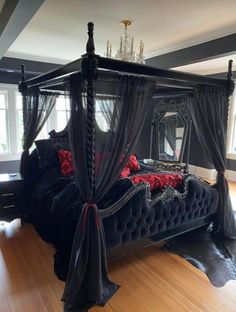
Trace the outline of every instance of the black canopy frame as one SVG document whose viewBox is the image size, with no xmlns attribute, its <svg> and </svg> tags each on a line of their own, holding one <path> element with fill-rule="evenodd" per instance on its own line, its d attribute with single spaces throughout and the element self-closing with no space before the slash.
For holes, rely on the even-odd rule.
<svg viewBox="0 0 236 312">
<path fill-rule="evenodd" d="M 95 90 L 95 84 L 98 74 L 98 70 L 103 70 L 107 73 L 112 72 L 116 72 L 142 77 L 150 77 L 155 80 L 156 88 L 155 97 L 162 98 L 181 96 L 186 96 L 191 97 L 194 93 L 194 89 L 199 86 L 217 87 L 226 90 L 227 94 L 227 107 L 229 103 L 229 98 L 234 89 L 234 83 L 232 79 L 232 61 L 229 61 L 227 79 L 221 79 L 180 72 L 172 70 L 165 70 L 144 65 L 105 58 L 95 54 L 95 48 L 93 36 L 94 24 L 90 22 L 88 25 L 88 40 L 86 48 L 86 53 L 79 59 L 66 65 L 26 81 L 24 65 L 21 66 L 22 74 L 22 78 L 19 86 L 19 90 L 23 96 L 23 105 L 26 100 L 26 96 L 29 89 L 38 88 L 48 90 L 61 90 L 61 86 L 79 73 L 86 82 L 87 116 L 87 121 L 86 125 L 87 129 L 86 143 L 88 178 L 93 193 L 95 189 L 94 173 L 95 169 L 95 161 L 94 157 L 95 151 Z M 74 305 L 74 302 L 70 301 L 68 295 L 71 291 L 71 284 L 67 288 L 68 291 L 64 293 L 65 311 L 75 311 L 85 311 L 94 304 L 104 304 L 112 295 L 117 289 L 116 285 L 111 283 L 107 278 L 106 271 L 106 256 L 104 253 L 104 241 L 100 240 L 101 246 L 99 252 L 102 253 L 99 262 L 100 272 L 96 273 L 99 277 L 101 283 L 99 287 L 105 287 L 106 298 L 98 292 L 104 289 L 92 288 L 93 290 L 99 294 L 91 301 L 87 298 L 79 308 Z M 85 207 L 85 215 L 89 215 L 94 227 L 97 222 L 96 208 L 94 203 L 88 202 Z M 80 284 L 81 287 L 90 288 L 86 284 L 86 277 Z M 227 120 L 228 111 L 225 111 L 224 121 Z M 87 238 L 83 235 L 82 239 L 88 244 Z M 99 241 L 101 233 L 95 237 Z M 82 268 L 87 269 L 87 266 L 83 267 L 83 262 Z M 84 288 L 82 294 L 86 293 Z M 82 298 L 80 292 L 78 297 Z M 222 179 L 223 170 L 220 177 Z"/>
</svg>

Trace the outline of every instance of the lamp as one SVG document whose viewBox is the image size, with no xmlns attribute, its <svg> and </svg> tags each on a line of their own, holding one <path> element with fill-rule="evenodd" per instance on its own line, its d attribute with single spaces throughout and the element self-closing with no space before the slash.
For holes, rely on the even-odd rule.
<svg viewBox="0 0 236 312">
<path fill-rule="evenodd" d="M 139 52 L 136 56 L 136 52 L 134 50 L 134 39 L 133 35 L 132 38 L 128 32 L 128 27 L 133 23 L 129 20 L 124 20 L 120 23 L 124 25 L 124 31 L 120 38 L 120 45 L 115 56 L 115 59 L 132 62 L 135 62 L 143 64 L 145 63 L 144 56 L 144 44 L 142 40 L 140 42 Z M 106 57 L 111 58 L 112 58 L 112 45 L 108 39 L 107 44 Z"/>
</svg>

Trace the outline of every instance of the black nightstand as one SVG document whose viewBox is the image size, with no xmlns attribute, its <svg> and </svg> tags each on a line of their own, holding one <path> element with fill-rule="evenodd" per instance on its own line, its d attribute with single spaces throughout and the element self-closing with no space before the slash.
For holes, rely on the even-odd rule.
<svg viewBox="0 0 236 312">
<path fill-rule="evenodd" d="M 23 195 L 23 181 L 19 173 L 16 174 L 0 174 L 0 220 L 3 221 L 11 221 L 15 219 L 16 218 L 21 218 L 22 216 Z"/>
</svg>

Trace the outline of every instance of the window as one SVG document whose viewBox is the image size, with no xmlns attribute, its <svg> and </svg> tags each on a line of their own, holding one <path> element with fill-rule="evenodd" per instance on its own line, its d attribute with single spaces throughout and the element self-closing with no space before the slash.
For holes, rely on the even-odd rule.
<svg viewBox="0 0 236 312">
<path fill-rule="evenodd" d="M 0 154 L 4 154 L 8 153 L 9 149 L 8 140 L 8 116 L 7 97 L 7 92 L 1 91 L 0 92 L 0 123 L 1 127 L 0 136 Z"/>
<path fill-rule="evenodd" d="M 22 150 L 22 146 L 23 128 L 23 119 L 22 102 L 22 97 L 20 93 L 16 92 L 15 94 L 16 102 L 16 117 L 17 131 L 16 135 L 17 143 L 17 151 L 19 154 Z"/>
<path fill-rule="evenodd" d="M 62 131 L 66 126 L 69 119 L 70 113 L 70 105 L 69 98 L 62 95 L 57 98 L 56 107 L 55 111 L 54 111 L 56 123 L 55 126 L 55 130 L 58 131 Z M 53 119 L 53 115 L 52 113 L 52 117 Z"/>
<path fill-rule="evenodd" d="M 103 132 L 107 132 L 110 129 L 109 118 L 108 116 L 113 113 L 114 107 L 114 100 L 110 98 L 111 99 L 105 99 L 99 100 L 101 99 L 96 99 L 95 106 L 95 117 L 97 124 L 99 127 Z M 107 114 L 108 120 L 106 117 Z"/>
<path fill-rule="evenodd" d="M 0 123 L 1 127 L 0 132 L 0 161 L 13 160 L 20 159 L 20 155 L 22 151 L 23 123 L 22 98 L 21 94 L 17 90 L 17 85 L 12 85 L 0 84 Z M 55 106 L 42 130 L 36 139 L 44 139 L 48 138 L 48 132 L 54 129 L 57 131 L 60 131 L 64 129 L 67 123 L 69 116 L 70 107 L 69 106 L 69 99 L 63 96 L 59 96 Z"/>
</svg>

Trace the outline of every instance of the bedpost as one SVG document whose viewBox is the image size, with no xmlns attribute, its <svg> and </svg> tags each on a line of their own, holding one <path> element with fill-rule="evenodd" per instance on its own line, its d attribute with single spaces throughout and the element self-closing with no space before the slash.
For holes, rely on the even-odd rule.
<svg viewBox="0 0 236 312">
<path fill-rule="evenodd" d="M 228 117 L 229 108 L 230 100 L 230 96 L 233 94 L 235 86 L 233 79 L 233 73 L 232 68 L 233 64 L 233 60 L 229 60 L 228 64 L 227 81 L 227 97 L 226 101 L 227 101 L 225 108 L 225 135 L 227 135 L 227 131 Z"/>
<path fill-rule="evenodd" d="M 18 87 L 19 93 L 20 91 L 23 95 L 26 90 L 27 88 L 26 82 L 24 81 L 26 81 L 25 70 L 25 65 L 22 64 L 21 67 L 21 81 L 19 83 Z"/>
<path fill-rule="evenodd" d="M 190 150 L 191 141 L 192 125 L 192 121 L 191 117 L 190 117 L 188 125 L 187 136 L 188 136 L 187 139 L 187 143 L 186 162 L 184 170 L 184 173 L 187 174 L 189 173 L 189 166 Z"/>
<path fill-rule="evenodd" d="M 88 165 L 89 179 L 92 192 L 92 197 L 94 192 L 95 186 L 95 82 L 97 77 L 98 67 L 98 57 L 95 53 L 95 46 L 93 37 L 94 29 L 94 25 L 91 21 L 88 24 L 88 39 L 86 47 L 86 53 L 83 57 L 82 64 L 82 73 L 83 77 L 86 81 L 87 114 L 86 145 Z"/>
<path fill-rule="evenodd" d="M 94 35 L 94 23 L 90 22 L 89 22 L 87 26 L 88 26 L 88 40 L 86 46 L 86 52 L 91 55 L 93 54 L 94 56 L 95 52 L 95 47 L 93 35 Z"/>
<path fill-rule="evenodd" d="M 233 60 L 229 60 L 228 67 L 227 77 L 228 83 L 227 82 L 228 86 L 227 91 L 228 92 L 228 96 L 232 95 L 233 94 L 235 85 L 233 79 L 233 73 L 232 68 L 233 64 Z"/>
</svg>

